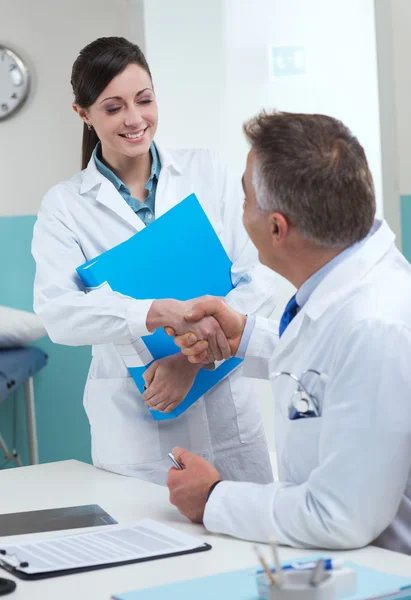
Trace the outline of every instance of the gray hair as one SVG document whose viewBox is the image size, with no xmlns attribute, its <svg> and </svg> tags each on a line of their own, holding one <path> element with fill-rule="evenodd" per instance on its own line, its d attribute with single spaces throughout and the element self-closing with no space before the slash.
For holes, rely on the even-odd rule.
<svg viewBox="0 0 411 600">
<path fill-rule="evenodd" d="M 346 247 L 364 238 L 370 230 L 375 216 L 375 196 L 372 178 L 362 146 L 343 123 L 328 116 L 274 112 L 270 114 L 263 112 L 244 125 L 244 131 L 254 151 L 255 157 L 252 180 L 256 195 L 258 208 L 264 212 L 280 212 L 297 228 L 307 240 L 324 247 Z"/>
</svg>

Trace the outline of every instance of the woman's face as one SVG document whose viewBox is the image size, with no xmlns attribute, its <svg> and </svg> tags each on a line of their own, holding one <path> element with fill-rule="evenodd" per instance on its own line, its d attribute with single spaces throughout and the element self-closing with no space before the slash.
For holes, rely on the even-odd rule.
<svg viewBox="0 0 411 600">
<path fill-rule="evenodd" d="M 158 122 L 158 110 L 151 79 L 147 72 L 137 64 L 129 64 L 125 70 L 111 80 L 92 106 L 81 114 L 81 109 L 77 111 L 86 123 L 91 123 L 102 143 L 103 156 L 109 163 L 114 161 L 121 156 L 135 158 L 148 152 L 156 131 Z"/>
</svg>

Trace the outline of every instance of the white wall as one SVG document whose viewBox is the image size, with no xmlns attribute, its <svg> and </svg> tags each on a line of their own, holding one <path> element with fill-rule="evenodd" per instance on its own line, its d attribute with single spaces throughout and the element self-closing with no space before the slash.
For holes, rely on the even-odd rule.
<svg viewBox="0 0 411 600">
<path fill-rule="evenodd" d="M 411 98 L 411 70 L 410 66 L 411 48 L 411 2 L 407 0 L 391 0 L 390 4 L 392 15 L 393 66 L 393 71 L 395 91 L 395 107 L 396 131 L 398 147 L 399 173 L 399 189 L 401 194 L 411 194 L 411 120 L 410 116 Z"/>
<path fill-rule="evenodd" d="M 365 148 L 376 185 L 378 212 L 382 213 L 382 179 L 374 0 L 196 0 L 145 0 L 146 47 L 148 59 L 152 70 L 160 104 L 159 138 L 171 147 L 200 146 L 213 147 L 222 154 L 240 178 L 248 148 L 241 129 L 242 122 L 255 114 L 262 108 L 292 111 L 325 113 L 339 118 L 351 128 Z M 291 46 L 304 46 L 307 60 L 307 74 L 300 76 L 283 76 L 272 80 L 269 75 L 268 44 Z M 267 383 L 262 382 L 256 386 L 270 444 L 273 448 L 273 405 Z M 283 281 L 275 317 L 279 316 L 294 289 Z"/>
<path fill-rule="evenodd" d="M 410 167 L 411 145 L 411 121 L 410 117 L 411 93 L 411 70 L 409 64 L 409 58 L 411 54 L 411 2 L 407 0 L 375 0 L 376 12 L 376 28 L 379 74 L 380 106 L 384 195 L 384 215 L 397 235 L 397 245 L 404 250 L 407 258 L 411 259 L 411 246 L 409 241 L 410 221 L 402 222 L 400 195 L 411 195 L 411 171 Z M 405 201 L 403 219 L 409 219 L 409 199 Z"/>
<path fill-rule="evenodd" d="M 365 148 L 376 185 L 379 208 L 382 212 L 381 167 L 377 67 L 373 0 L 239 0 L 225 0 L 225 47 L 226 87 L 225 126 L 227 134 L 225 152 L 240 167 L 246 147 L 239 123 L 263 107 L 295 112 L 322 113 L 341 119 L 357 136 Z M 304 47 L 307 61 L 307 74 L 300 76 L 282 76 L 270 81 L 267 49 L 269 44 Z"/>
<path fill-rule="evenodd" d="M 36 214 L 43 195 L 54 183 L 71 176 L 80 169 L 81 124 L 71 108 L 72 96 L 70 84 L 71 67 L 81 48 L 97 37 L 115 35 L 137 35 L 139 28 L 138 19 L 133 19 L 133 27 L 129 27 L 127 0 L 71 0 L 67 2 L 51 0 L 0 0 L 0 43 L 10 46 L 28 62 L 32 76 L 32 92 L 26 105 L 10 119 L 0 123 L 0 216 Z"/>
<path fill-rule="evenodd" d="M 381 140 L 384 206 L 384 216 L 396 234 L 396 240 L 397 246 L 402 249 L 399 181 L 399 173 L 397 127 L 395 78 L 394 37 L 392 18 L 392 2 L 385 0 L 376 0 L 375 4 L 376 18 L 376 36 L 377 44 L 380 114 Z"/>
<path fill-rule="evenodd" d="M 146 0 L 145 13 L 147 54 L 153 73 L 161 110 L 160 137 L 169 145 L 213 146 L 222 153 L 238 173 L 242 172 L 247 148 L 241 129 L 241 123 L 264 107 L 291 111 L 320 112 L 341 118 L 359 138 L 366 150 L 376 184 L 380 213 L 382 209 L 381 161 L 374 9 L 374 0 L 222 0 L 200 1 L 182 0 Z M 305 46 L 308 65 L 307 75 L 278 77 L 274 82 L 269 79 L 268 44 Z"/>
<path fill-rule="evenodd" d="M 184 148 L 201 147 L 220 149 L 223 144 L 225 130 L 222 122 L 223 116 L 225 82 L 224 75 L 225 68 L 223 51 L 224 27 L 223 12 L 224 2 L 220 0 L 146 0 L 144 5 L 146 54 L 153 77 L 156 94 L 159 105 L 159 120 L 158 139 L 168 146 Z"/>
</svg>

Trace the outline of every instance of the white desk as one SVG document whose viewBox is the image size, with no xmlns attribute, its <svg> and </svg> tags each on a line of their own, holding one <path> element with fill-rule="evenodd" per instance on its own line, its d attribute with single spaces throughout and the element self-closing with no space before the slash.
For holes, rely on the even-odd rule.
<svg viewBox="0 0 411 600">
<path fill-rule="evenodd" d="M 0 472 L 0 513 L 14 512 L 97 503 L 121 524 L 131 524 L 143 518 L 152 518 L 202 537 L 212 544 L 213 549 L 208 552 L 79 574 L 36 581 L 17 580 L 17 589 L 9 598 L 17 600 L 108 600 L 112 593 L 154 586 L 213 574 L 225 571 L 256 566 L 256 560 L 250 543 L 208 534 L 202 527 L 188 523 L 168 502 L 168 490 L 156 485 L 109 473 L 76 461 L 63 462 L 12 469 Z M 401 575 L 411 575 L 411 557 L 375 548 L 370 547 L 357 551 L 329 554 L 342 556 L 359 563 Z M 29 538 L 52 537 L 60 532 L 0 538 L 0 544 Z M 313 552 L 283 547 L 281 551 L 281 559 L 288 559 Z M 0 568 L 0 577 L 12 577 Z"/>
</svg>

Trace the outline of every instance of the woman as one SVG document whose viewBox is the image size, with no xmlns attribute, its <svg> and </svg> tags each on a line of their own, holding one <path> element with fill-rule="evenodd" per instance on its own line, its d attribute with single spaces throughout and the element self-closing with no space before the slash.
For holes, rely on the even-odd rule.
<svg viewBox="0 0 411 600">
<path fill-rule="evenodd" d="M 74 95 L 73 108 L 83 121 L 83 170 L 71 179 L 52 187 L 43 200 L 35 227 L 32 250 L 36 263 L 34 306 L 52 340 L 59 344 L 93 346 L 92 359 L 83 401 L 91 426 L 93 463 L 101 468 L 163 484 L 170 464 L 167 454 L 175 445 L 186 447 L 215 464 L 224 478 L 265 483 L 272 479 L 264 432 L 250 382 L 242 377 L 241 368 L 222 381 L 177 419 L 158 422 L 153 420 L 114 344 L 129 344 L 142 335 L 149 334 L 149 318 L 160 304 L 149 300 L 135 300 L 103 287 L 86 294 L 76 272 L 78 266 L 134 235 L 190 194 L 195 193 L 233 263 L 232 277 L 235 288 L 226 299 L 241 312 L 268 315 L 274 307 L 275 280 L 257 261 L 256 254 L 241 223 L 241 192 L 224 167 L 211 152 L 203 150 L 167 151 L 153 142 L 158 120 L 156 99 L 149 67 L 140 49 L 123 38 L 101 38 L 84 47 L 74 64 L 71 79 Z M 151 370 L 149 390 L 156 386 L 159 390 L 164 382 L 183 398 L 195 375 L 191 366 L 182 354 L 156 362 Z M 138 256 L 136 262 L 144 277 L 144 256 Z"/>
</svg>

